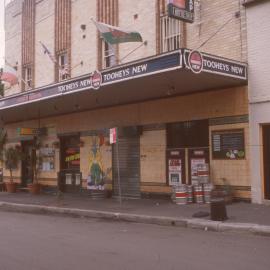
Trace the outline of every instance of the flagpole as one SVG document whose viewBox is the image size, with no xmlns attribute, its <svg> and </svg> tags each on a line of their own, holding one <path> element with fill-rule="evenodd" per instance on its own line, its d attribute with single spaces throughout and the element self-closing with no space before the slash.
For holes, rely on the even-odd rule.
<svg viewBox="0 0 270 270">
<path fill-rule="evenodd" d="M 109 48 L 110 52 L 111 50 L 114 56 L 116 61 L 115 62 L 113 66 L 115 66 L 118 61 L 121 65 L 121 60 L 117 57 L 115 49 L 115 47 L 111 45 L 111 44 L 107 42 L 103 39 L 104 41 L 105 42 L 106 42 Z M 96 21 L 92 18 L 91 19 L 91 20 L 94 24 L 99 32 L 101 32 Z"/>
<path fill-rule="evenodd" d="M 144 41 L 144 42 L 130 52 L 125 56 L 119 60 L 122 61 L 125 59 L 134 52 L 143 46 L 146 46 L 148 42 L 146 41 Z"/>
</svg>

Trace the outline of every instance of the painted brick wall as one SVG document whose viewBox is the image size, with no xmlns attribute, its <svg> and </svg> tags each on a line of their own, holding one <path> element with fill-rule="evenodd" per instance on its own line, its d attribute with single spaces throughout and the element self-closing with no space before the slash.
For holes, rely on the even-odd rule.
<svg viewBox="0 0 270 270">
<path fill-rule="evenodd" d="M 211 150 L 212 146 L 211 133 L 213 131 L 223 130 L 240 129 L 244 129 L 245 151 L 245 159 L 241 160 L 222 160 L 212 159 L 212 153 L 210 150 L 211 166 L 211 180 L 217 185 L 222 185 L 224 184 L 222 179 L 225 178 L 229 184 L 233 186 L 248 187 L 250 188 L 251 183 L 250 182 L 250 153 L 249 124 L 247 123 L 243 123 L 239 124 L 231 124 L 227 125 L 211 126 L 209 130 L 210 134 L 209 142 Z M 250 197 L 250 193 L 247 189 L 242 195 L 242 197 Z"/>
<path fill-rule="evenodd" d="M 269 86 L 270 54 L 270 34 L 269 36 L 270 28 L 270 2 L 266 1 L 261 4 L 247 8 L 247 16 L 248 40 L 249 74 L 249 98 L 251 102 L 253 102 L 269 100 L 270 96 Z"/>
<path fill-rule="evenodd" d="M 140 125 L 181 121 L 238 115 L 243 115 L 248 113 L 247 92 L 244 88 L 229 89 L 185 96 L 158 100 L 135 104 L 116 107 L 66 115 L 44 119 L 34 121 L 25 121 L 19 124 L 25 127 L 38 127 L 39 123 L 41 127 L 49 127 L 49 136 L 43 139 L 43 145 L 47 144 L 51 145 L 53 141 L 57 141 L 57 134 L 83 131 L 96 130 L 115 126 Z M 142 182 L 153 182 L 162 184 L 166 184 L 165 155 L 165 130 L 161 131 L 145 131 L 141 138 L 142 153 L 141 162 L 142 166 L 141 170 L 142 178 Z M 19 142 L 20 138 L 17 134 L 18 123 L 14 123 L 6 126 L 8 133 L 8 138 L 13 142 Z M 48 179 L 56 178 L 59 170 L 59 150 L 57 150 L 55 160 L 55 170 L 51 172 L 42 173 L 41 178 Z M 82 169 L 84 178 L 86 177 L 89 168 L 88 161 L 88 149 L 82 149 Z M 218 172 L 220 167 L 224 165 L 217 162 L 214 166 L 214 170 Z M 156 146 L 158 146 L 158 150 L 154 151 L 152 159 L 151 154 Z M 241 185 L 248 182 L 247 178 L 244 178 L 244 183 L 239 182 Z M 85 146 L 89 145 L 89 141 L 86 137 Z M 241 171 L 244 165 L 240 162 Z M 242 180 L 232 178 L 238 182 Z M 219 174 L 215 178 L 220 179 Z M 167 190 L 169 188 L 163 187 Z"/>
<path fill-rule="evenodd" d="M 245 14 L 245 10 L 241 5 L 239 0 L 201 0 L 196 2 L 195 7 L 195 23 L 186 25 L 187 30 L 186 41 L 187 47 L 195 49 L 199 47 L 207 40 L 211 38 L 200 50 L 213 54 L 241 61 L 246 61 L 246 37 Z M 240 17 L 236 19 L 235 14 L 236 12 L 240 12 Z M 216 35 L 215 33 L 224 25 L 225 25 Z"/>
<path fill-rule="evenodd" d="M 202 0 L 197 2 L 196 7 L 196 21 L 192 24 L 186 24 L 186 46 L 192 48 L 196 48 L 215 33 L 227 20 L 232 19 L 227 25 L 204 46 L 201 50 L 222 56 L 244 61 L 246 60 L 246 40 L 245 9 L 239 4 L 239 0 Z M 77 0 L 72 2 L 72 38 L 71 59 L 72 77 L 78 76 L 93 71 L 96 67 L 96 30 L 90 18 L 96 18 L 96 1 Z M 119 0 L 119 26 L 128 29 L 133 29 L 141 33 L 144 40 L 148 41 L 147 46 L 143 46 L 121 62 L 126 62 L 156 54 L 156 1 L 152 0 L 140 0 L 136 1 L 128 0 Z M 40 47 L 39 40 L 43 41 L 53 53 L 54 51 L 54 0 L 43 0 L 41 1 L 36 1 L 37 5 L 36 24 L 36 86 L 45 85 L 53 81 L 53 66 L 48 56 L 44 55 Z M 21 6 L 22 0 L 14 0 L 6 10 L 6 27 L 7 31 L 6 50 L 7 57 L 12 63 L 21 62 Z M 120 44 L 119 53 L 120 60 L 140 44 L 139 43 Z M 7 91 L 6 95 L 13 93 L 21 89 L 17 86 L 12 89 Z M 234 17 L 234 14 L 240 10 L 240 18 Z M 81 25 L 86 25 L 86 31 L 81 30 Z M 83 61 L 83 65 L 79 64 Z"/>
<path fill-rule="evenodd" d="M 270 96 L 269 85 L 270 53 L 269 49 L 270 45 L 270 1 L 259 1 L 258 4 L 251 4 L 246 7 L 247 21 L 247 25 L 248 33 L 247 37 L 248 43 L 249 78 L 249 101 L 251 102 L 250 107 L 250 125 L 251 147 L 251 170 L 252 192 L 252 201 L 256 203 L 262 203 L 264 200 L 264 186 L 263 157 L 262 124 L 270 124 L 270 107 L 269 100 Z"/>
<path fill-rule="evenodd" d="M 91 1 L 87 0 L 72 1 L 72 18 L 71 41 L 71 73 L 72 77 L 75 77 L 84 74 L 88 73 L 96 69 L 96 31 L 96 26 L 92 23 L 91 18 L 96 18 L 96 1 L 92 0 Z M 81 29 L 81 25 L 85 25 L 87 29 L 83 30 Z M 81 61 L 83 61 L 83 65 L 79 65 Z M 82 36 L 85 35 L 85 38 Z"/>
<path fill-rule="evenodd" d="M 45 1 L 41 1 L 36 4 L 36 30 L 35 35 L 36 33 L 35 44 L 36 48 L 35 49 L 36 53 L 35 66 L 35 83 L 36 87 L 38 87 L 49 84 L 54 82 L 54 64 L 48 56 L 47 54 L 45 55 L 40 43 L 41 42 L 49 49 L 51 53 L 54 53 L 54 22 L 55 18 L 54 13 L 55 6 L 54 5 L 54 0 L 47 0 Z"/>
<path fill-rule="evenodd" d="M 18 76 L 21 77 L 21 49 L 22 35 L 21 31 L 22 23 L 22 0 L 13 0 L 7 7 L 5 11 L 5 57 L 9 64 L 15 67 L 17 64 L 18 72 Z M 5 95 L 9 95 L 17 93 L 21 91 L 21 81 L 20 84 L 16 85 L 9 89 L 5 90 Z"/>
<path fill-rule="evenodd" d="M 156 14 L 156 1 L 152 0 L 137 1 L 131 0 L 119 0 L 119 26 L 125 29 L 129 29 L 137 31 L 142 35 L 143 40 L 147 40 L 148 43 L 147 46 L 143 46 L 122 61 L 123 63 L 150 56 L 156 54 Z M 120 45 L 119 50 L 119 58 L 121 59 L 131 52 L 133 50 L 141 44 L 136 42 L 137 43 L 128 43 Z M 137 19 L 134 18 L 134 15 L 138 15 Z"/>
<path fill-rule="evenodd" d="M 140 152 L 141 160 L 140 158 L 141 170 L 141 181 L 144 182 L 165 183 L 166 177 L 166 130 L 159 130 L 155 131 L 144 131 L 140 139 Z"/>
</svg>

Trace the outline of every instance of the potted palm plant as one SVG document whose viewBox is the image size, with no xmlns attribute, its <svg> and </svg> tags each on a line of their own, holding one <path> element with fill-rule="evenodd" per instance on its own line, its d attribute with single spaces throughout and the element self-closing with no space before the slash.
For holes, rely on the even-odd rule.
<svg viewBox="0 0 270 270">
<path fill-rule="evenodd" d="M 17 168 L 18 166 L 19 161 L 22 159 L 22 154 L 21 150 L 19 146 L 8 146 L 4 151 L 4 162 L 7 169 L 9 170 L 10 174 L 10 181 L 6 183 L 6 187 L 8 192 L 13 193 L 17 192 L 16 191 L 16 187 L 17 183 L 14 182 L 13 175 L 13 170 Z"/>
</svg>

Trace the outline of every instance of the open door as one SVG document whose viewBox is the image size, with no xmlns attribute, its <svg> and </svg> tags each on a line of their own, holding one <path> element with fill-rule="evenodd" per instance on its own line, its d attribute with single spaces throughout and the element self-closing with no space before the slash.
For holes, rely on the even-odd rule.
<svg viewBox="0 0 270 270">
<path fill-rule="evenodd" d="M 34 174 L 33 169 L 33 162 L 35 159 L 36 152 L 33 145 L 34 145 L 34 141 L 32 140 L 28 140 L 30 141 L 22 141 L 22 150 L 24 154 L 24 158 L 22 161 L 22 181 L 21 183 L 22 187 L 27 187 L 27 184 L 33 183 L 33 178 Z"/>
</svg>

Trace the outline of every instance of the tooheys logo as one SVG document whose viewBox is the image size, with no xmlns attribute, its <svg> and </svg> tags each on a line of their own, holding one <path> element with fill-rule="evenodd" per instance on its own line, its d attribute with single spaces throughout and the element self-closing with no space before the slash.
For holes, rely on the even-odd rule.
<svg viewBox="0 0 270 270">
<path fill-rule="evenodd" d="M 201 54 L 197 51 L 193 51 L 191 52 L 190 52 L 188 60 L 190 68 L 194 73 L 200 73 L 202 71 L 203 65 L 203 58 Z"/>
<path fill-rule="evenodd" d="M 92 85 L 93 89 L 98 90 L 100 87 L 102 83 L 102 76 L 100 72 L 96 71 L 94 71 L 91 76 Z"/>
</svg>

